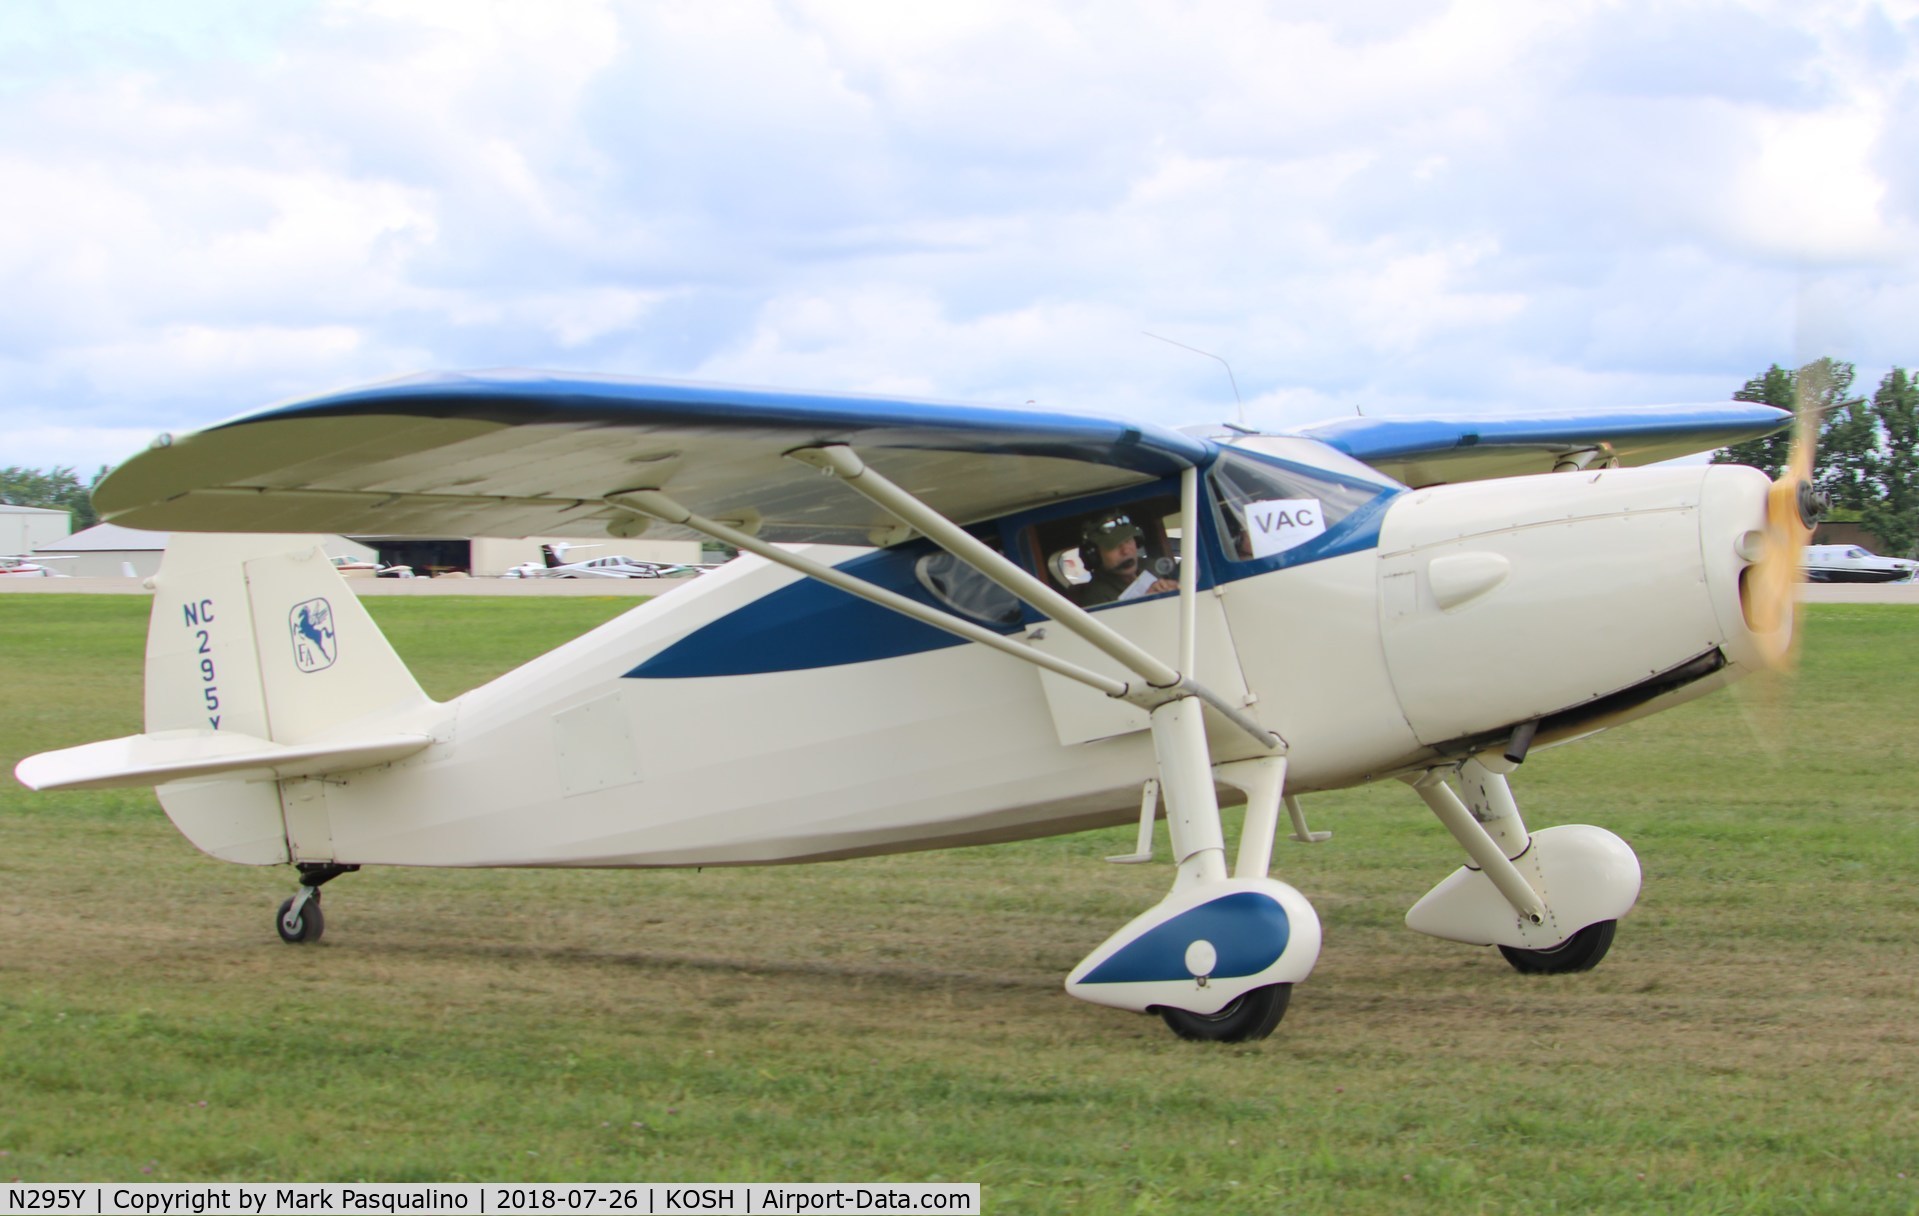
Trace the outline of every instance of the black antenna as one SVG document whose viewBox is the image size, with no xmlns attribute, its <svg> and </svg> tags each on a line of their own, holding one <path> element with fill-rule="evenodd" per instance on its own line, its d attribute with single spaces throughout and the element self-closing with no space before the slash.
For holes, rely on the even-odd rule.
<svg viewBox="0 0 1919 1216">
<path fill-rule="evenodd" d="M 1226 368 L 1238 407 L 1240 430 L 1246 431 L 1243 404 L 1231 366 L 1223 357 L 1147 331 L 1141 331 L 1144 335 L 1219 361 Z"/>
</svg>

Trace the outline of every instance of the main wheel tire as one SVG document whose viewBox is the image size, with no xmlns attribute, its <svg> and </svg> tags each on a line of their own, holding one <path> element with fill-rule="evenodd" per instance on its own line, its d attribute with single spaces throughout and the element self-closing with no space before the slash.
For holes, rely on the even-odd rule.
<svg viewBox="0 0 1919 1216">
<path fill-rule="evenodd" d="M 1511 966 L 1524 974 L 1564 974 L 1591 970 L 1606 956 L 1614 940 L 1617 920 L 1606 920 L 1584 927 L 1559 946 L 1544 950 L 1532 950 L 1501 945 L 1499 949 Z"/>
<path fill-rule="evenodd" d="M 1236 998 L 1215 1014 L 1199 1014 L 1162 1006 L 1157 1010 L 1169 1028 L 1181 1038 L 1194 1041 L 1237 1042 L 1255 1041 L 1267 1037 L 1276 1028 L 1288 1006 L 1292 985 L 1288 983 L 1254 989 Z"/>
<path fill-rule="evenodd" d="M 306 944 L 317 942 L 324 934 L 324 918 L 317 895 L 308 900 L 297 921 L 290 927 L 287 920 L 287 916 L 295 900 L 291 896 L 279 906 L 275 919 L 276 927 L 282 940 L 290 944 Z"/>
</svg>

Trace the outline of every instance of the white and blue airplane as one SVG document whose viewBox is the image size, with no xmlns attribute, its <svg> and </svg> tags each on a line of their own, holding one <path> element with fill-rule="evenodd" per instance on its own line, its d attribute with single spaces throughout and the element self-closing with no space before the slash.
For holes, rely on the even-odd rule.
<svg viewBox="0 0 1919 1216">
<path fill-rule="evenodd" d="M 1509 418 L 1351 418 L 1276 435 L 1226 427 L 1185 430 L 1053 412 L 579 376 L 501 372 L 420 376 L 278 406 L 184 436 L 161 436 L 96 490 L 103 519 L 175 534 L 155 588 L 146 662 L 145 733 L 26 758 L 16 776 L 38 790 L 153 784 L 170 819 L 203 852 L 235 863 L 296 865 L 302 883 L 275 918 L 288 943 L 321 937 L 321 885 L 362 866 L 670 867 L 790 863 L 1021 839 L 1139 821 L 1136 861 L 1151 860 L 1156 818 L 1166 818 L 1174 876 L 1167 896 L 1093 948 L 1065 981 L 1075 997 L 1160 1015 L 1182 1037 L 1234 1041 L 1267 1036 L 1320 953 L 1320 923 L 1304 895 L 1268 873 L 1282 815 L 1298 841 L 1315 841 L 1300 796 L 1392 778 L 1406 782 L 1456 839 L 1467 859 L 1406 914 L 1415 931 L 1500 950 L 1520 972 L 1582 971 L 1598 963 L 1640 892 L 1639 862 L 1624 840 L 1594 825 L 1527 828 L 1507 778 L 1530 753 L 1674 706 L 1783 660 L 1791 645 L 1794 581 L 1815 508 L 1807 443 L 1778 482 L 1738 465 L 1629 468 L 1754 437 L 1787 424 L 1786 412 L 1743 403 Z M 748 555 L 449 702 L 428 699 L 316 545 L 312 534 L 712 538 Z M 1230 856 L 1219 810 L 1223 795 L 1248 808 Z"/>
</svg>

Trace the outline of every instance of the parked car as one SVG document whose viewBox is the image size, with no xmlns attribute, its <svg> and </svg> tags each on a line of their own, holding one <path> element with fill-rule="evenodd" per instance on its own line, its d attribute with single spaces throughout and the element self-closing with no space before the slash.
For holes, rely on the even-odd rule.
<svg viewBox="0 0 1919 1216">
<path fill-rule="evenodd" d="M 1919 567 L 1919 563 L 1911 560 L 1878 556 L 1858 545 L 1818 545 L 1806 547 L 1802 558 L 1807 581 L 1831 583 L 1882 583 L 1911 581 Z"/>
</svg>

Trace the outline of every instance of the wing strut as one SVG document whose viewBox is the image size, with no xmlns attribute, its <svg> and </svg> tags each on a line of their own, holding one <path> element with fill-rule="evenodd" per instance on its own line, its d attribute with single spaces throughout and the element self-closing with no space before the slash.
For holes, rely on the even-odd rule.
<svg viewBox="0 0 1919 1216">
<path fill-rule="evenodd" d="M 694 513 L 660 490 L 634 490 L 607 496 L 605 503 L 638 515 L 694 530 L 927 624 L 1046 669 L 1148 710 L 1189 697 L 1198 698 L 1269 750 L 1284 747 L 1284 740 L 1210 689 L 1172 669 L 1024 571 L 938 513 L 859 462 L 850 449 L 837 445 L 832 449 L 809 449 L 793 454 L 797 460 L 810 453 L 837 450 L 846 454 L 860 470 L 855 488 L 1006 589 L 1087 640 L 1142 678 L 1139 683 L 1120 681 L 1020 643 L 995 632 L 774 545 L 724 523 Z M 868 492 L 880 486 L 907 506 L 910 516 Z"/>
<path fill-rule="evenodd" d="M 1127 697 L 1129 684 L 1022 644 L 1010 638 L 765 541 L 729 525 L 693 513 L 660 491 L 642 490 L 608 496 L 606 503 L 645 517 L 688 528 L 778 564 L 863 599 L 1087 685 L 1113 698 Z"/>
<path fill-rule="evenodd" d="M 849 446 L 836 444 L 791 451 L 786 455 L 841 479 L 850 487 L 1140 677 L 1146 687 L 1129 686 L 1124 693 L 1110 694 L 1150 710 L 1172 701 L 1193 696 L 1214 709 L 1268 750 L 1283 748 L 1285 741 L 1228 701 L 1097 620 L 1094 616 L 865 464 Z M 1196 473 L 1188 468 L 1186 479 L 1194 488 L 1183 487 L 1182 500 L 1196 499 Z M 1196 585 L 1196 574 L 1182 574 L 1182 596 L 1188 598 L 1187 587 Z M 1190 648 L 1190 627 L 1182 620 L 1182 652 Z M 1194 563 L 1186 562 L 1186 570 L 1197 570 Z"/>
<path fill-rule="evenodd" d="M 690 511 L 658 489 L 639 489 L 608 495 L 603 501 L 619 510 L 698 531 L 904 615 L 1056 672 L 1147 710 L 1158 775 L 1143 791 L 1141 845 L 1132 861 L 1149 854 L 1155 787 L 1163 792 L 1175 870 L 1173 889 L 1160 904 L 1135 918 L 1079 965 L 1068 979 L 1069 994 L 1138 1011 L 1165 1008 L 1196 1013 L 1209 1029 L 1213 1017 L 1241 1009 L 1240 998 L 1252 996 L 1260 1023 L 1238 1037 L 1269 1032 L 1291 983 L 1309 973 L 1320 948 L 1318 919 L 1299 892 L 1266 876 L 1286 766 L 1285 740 L 1184 673 L 1156 658 L 935 510 L 868 467 L 850 447 L 838 444 L 790 451 L 786 455 L 838 478 L 864 497 L 1122 665 L 1139 680 L 1124 682 L 1093 672 Z M 1229 876 L 1215 783 L 1223 777 L 1256 788 L 1264 815 L 1249 814 L 1237 875 Z M 1255 740 L 1269 755 L 1243 765 L 1214 766 L 1203 715 L 1209 705 Z M 1210 940 L 1191 940 L 1192 916 L 1204 917 L 1209 935 L 1221 936 L 1222 916 L 1260 961 L 1215 977 L 1218 950 Z M 1194 649 L 1198 553 L 1189 547 L 1181 567 L 1179 662 L 1190 670 Z M 1180 492 L 1187 536 L 1196 533 L 1198 469 L 1184 468 Z M 1183 955 L 1170 961 L 1161 938 L 1190 941 Z M 1254 770 L 1258 779 L 1225 776 L 1225 768 Z"/>
<path fill-rule="evenodd" d="M 1100 622 L 1076 604 L 871 468 L 848 446 L 837 444 L 791 451 L 786 456 L 842 480 L 847 486 L 915 529 L 1011 593 L 1076 634 L 1156 688 L 1171 689 L 1181 681 L 1181 673 Z"/>
</svg>

